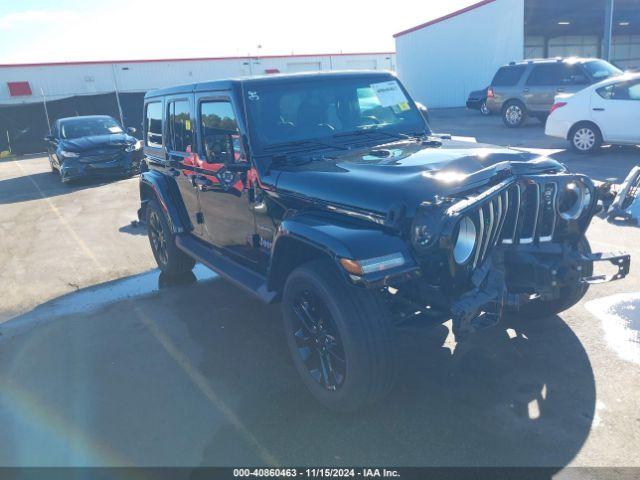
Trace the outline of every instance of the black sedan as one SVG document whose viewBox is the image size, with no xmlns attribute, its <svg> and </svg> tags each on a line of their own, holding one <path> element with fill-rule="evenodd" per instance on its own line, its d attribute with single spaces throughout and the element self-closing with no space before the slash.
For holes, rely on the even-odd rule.
<svg viewBox="0 0 640 480">
<path fill-rule="evenodd" d="M 117 121 L 110 116 L 94 115 L 73 117 L 58 119 L 52 127 L 52 134 L 45 137 L 48 147 L 48 153 L 52 171 L 59 172 L 62 181 L 66 183 L 79 178 L 101 176 L 122 176 L 134 174 L 139 171 L 142 155 L 140 142 L 131 134 L 135 133 L 135 128 L 129 128 L 125 131 Z"/>
<path fill-rule="evenodd" d="M 491 111 L 487 107 L 486 100 L 487 102 L 487 95 L 488 87 L 480 90 L 470 92 L 466 104 L 467 108 L 477 110 L 479 110 L 482 115 L 486 116 L 491 115 Z"/>
</svg>

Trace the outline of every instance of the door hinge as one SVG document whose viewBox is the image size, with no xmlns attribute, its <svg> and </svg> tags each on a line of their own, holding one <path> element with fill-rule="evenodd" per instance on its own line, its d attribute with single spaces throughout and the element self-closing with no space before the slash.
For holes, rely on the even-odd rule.
<svg viewBox="0 0 640 480">
<path fill-rule="evenodd" d="M 196 215 L 196 220 L 198 224 L 203 224 L 204 222 L 204 216 L 202 212 L 197 212 Z"/>
</svg>

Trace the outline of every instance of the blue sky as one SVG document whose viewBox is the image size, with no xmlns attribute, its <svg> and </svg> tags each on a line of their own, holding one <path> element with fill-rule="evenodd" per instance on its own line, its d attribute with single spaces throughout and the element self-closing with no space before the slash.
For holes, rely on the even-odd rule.
<svg viewBox="0 0 640 480">
<path fill-rule="evenodd" d="M 234 0 L 230 2 L 215 0 L 110 0 L 105 2 L 94 0 L 0 0 L 0 63 L 149 58 L 162 58 L 272 54 L 386 51 L 395 50 L 392 34 L 474 3 L 474 0 L 398 0 L 394 2 L 384 2 L 353 0 L 261 0 Z"/>
</svg>

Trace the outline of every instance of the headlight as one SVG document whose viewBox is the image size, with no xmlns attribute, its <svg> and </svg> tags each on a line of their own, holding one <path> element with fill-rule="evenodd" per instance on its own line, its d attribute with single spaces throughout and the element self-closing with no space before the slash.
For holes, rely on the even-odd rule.
<svg viewBox="0 0 640 480">
<path fill-rule="evenodd" d="M 473 253 L 476 242 L 476 228 L 474 223 L 469 217 L 466 216 L 462 218 L 459 224 L 456 239 L 454 243 L 453 253 L 454 259 L 457 263 L 461 265 L 467 262 Z"/>
<path fill-rule="evenodd" d="M 565 185 L 564 189 L 558 194 L 557 206 L 560 217 L 566 221 L 577 220 L 591 203 L 591 193 L 588 187 L 583 182 L 577 181 L 571 181 Z"/>
<path fill-rule="evenodd" d="M 135 143 L 130 145 L 126 147 L 125 151 L 128 152 L 140 151 L 142 145 L 141 141 L 136 141 Z"/>
<path fill-rule="evenodd" d="M 64 150 L 60 150 L 59 154 L 63 157 L 70 158 L 76 158 L 80 156 L 80 154 L 76 152 L 73 152 Z"/>
</svg>

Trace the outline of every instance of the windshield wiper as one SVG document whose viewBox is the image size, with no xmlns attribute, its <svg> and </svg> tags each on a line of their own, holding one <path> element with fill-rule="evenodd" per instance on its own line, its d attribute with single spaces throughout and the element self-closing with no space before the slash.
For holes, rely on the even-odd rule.
<svg viewBox="0 0 640 480">
<path fill-rule="evenodd" d="M 307 146 L 311 148 L 309 149 L 314 149 L 314 147 L 321 147 L 340 150 L 347 150 L 347 148 L 343 146 L 331 143 L 318 140 L 294 140 L 290 141 L 274 144 L 270 145 L 263 148 L 264 152 L 276 151 L 284 148 L 291 147 L 302 147 Z"/>
</svg>

